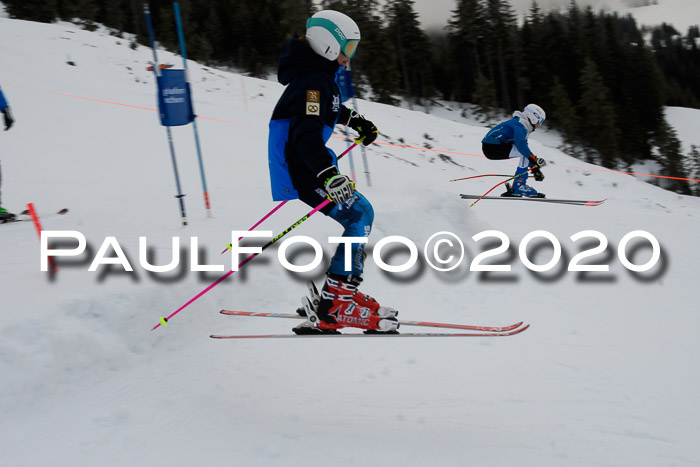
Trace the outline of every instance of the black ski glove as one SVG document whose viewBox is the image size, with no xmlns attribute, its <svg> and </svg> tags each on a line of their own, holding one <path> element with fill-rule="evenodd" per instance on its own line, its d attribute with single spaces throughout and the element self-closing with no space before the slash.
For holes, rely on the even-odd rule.
<svg viewBox="0 0 700 467">
<path fill-rule="evenodd" d="M 378 133 L 376 126 L 370 121 L 366 119 L 361 115 L 353 110 L 350 110 L 350 117 L 347 123 L 348 126 L 358 132 L 359 136 L 364 138 L 362 142 L 366 147 L 377 139 Z"/>
<path fill-rule="evenodd" d="M 535 180 L 539 182 L 543 181 L 545 177 L 544 176 L 542 172 L 540 171 L 539 167 L 536 166 L 531 169 L 531 172 Z"/>
<path fill-rule="evenodd" d="M 539 168 L 546 166 L 546 161 L 542 158 L 538 158 L 534 155 L 531 154 L 529 157 L 530 165 L 532 166 L 531 171 L 533 176 L 536 181 L 540 182 L 544 180 L 544 176 Z"/>
<path fill-rule="evenodd" d="M 2 111 L 4 115 L 5 131 L 9 130 L 13 124 L 14 120 L 12 116 L 11 110 L 9 106 L 6 106 L 4 110 Z"/>
</svg>

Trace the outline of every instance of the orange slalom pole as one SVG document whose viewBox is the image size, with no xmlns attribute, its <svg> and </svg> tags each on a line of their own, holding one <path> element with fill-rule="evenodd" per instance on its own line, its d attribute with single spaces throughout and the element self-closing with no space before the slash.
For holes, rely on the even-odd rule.
<svg viewBox="0 0 700 467">
<path fill-rule="evenodd" d="M 41 234 L 43 230 L 41 225 L 40 220 L 33 204 L 34 203 L 30 203 L 26 205 L 31 216 L 38 235 L 41 242 Z M 57 269 L 53 260 L 53 256 L 49 256 L 48 261 L 50 268 L 50 273 L 57 273 Z"/>
</svg>

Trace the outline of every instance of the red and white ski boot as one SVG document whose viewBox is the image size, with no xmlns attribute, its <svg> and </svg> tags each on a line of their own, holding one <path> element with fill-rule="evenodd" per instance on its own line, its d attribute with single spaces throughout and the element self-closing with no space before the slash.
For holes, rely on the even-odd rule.
<svg viewBox="0 0 700 467">
<path fill-rule="evenodd" d="M 329 274 L 320 295 L 318 307 L 314 307 L 314 296 L 310 299 L 306 296 L 302 301 L 308 321 L 292 329 L 297 334 L 337 333 L 337 330 L 346 327 L 351 327 L 364 329 L 366 333 L 398 333 L 399 322 L 396 318 L 397 311 L 387 307 L 381 307 L 376 300 L 366 295 L 357 292 L 357 285 L 359 281 L 350 276 L 338 276 Z M 313 292 L 310 286 L 308 291 Z M 357 296 L 358 302 L 354 301 Z"/>
<path fill-rule="evenodd" d="M 373 313 L 377 314 L 382 318 L 396 318 L 398 314 L 398 310 L 390 307 L 382 306 L 378 303 L 376 299 L 367 294 L 357 290 L 353 296 L 353 301 L 361 307 L 369 308 Z M 353 278 L 357 288 L 362 280 L 361 278 Z"/>
</svg>

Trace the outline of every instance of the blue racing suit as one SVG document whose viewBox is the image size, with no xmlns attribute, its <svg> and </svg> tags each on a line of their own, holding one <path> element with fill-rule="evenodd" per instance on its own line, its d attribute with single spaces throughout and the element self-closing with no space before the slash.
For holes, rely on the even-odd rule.
<svg viewBox="0 0 700 467">
<path fill-rule="evenodd" d="M 513 158 L 520 158 L 519 167 L 527 167 L 529 163 L 529 158 L 532 152 L 528 144 L 528 137 L 534 130 L 532 126 L 525 116 L 519 111 L 515 111 L 512 118 L 499 124 L 490 130 L 482 140 L 482 148 L 486 157 L 495 160 Z"/>
</svg>

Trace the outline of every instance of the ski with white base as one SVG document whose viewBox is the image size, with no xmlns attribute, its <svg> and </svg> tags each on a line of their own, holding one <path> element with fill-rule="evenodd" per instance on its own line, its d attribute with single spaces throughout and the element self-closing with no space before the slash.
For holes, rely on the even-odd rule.
<svg viewBox="0 0 700 467">
<path fill-rule="evenodd" d="M 460 194 L 461 199 L 468 199 L 477 200 L 481 199 L 488 200 L 510 200 L 529 201 L 547 203 L 565 204 L 569 205 L 586 206 L 601 206 L 607 199 L 599 200 L 588 200 L 566 199 L 547 198 L 516 196 L 483 196 L 476 195 Z"/>
<path fill-rule="evenodd" d="M 455 329 L 476 331 L 497 332 L 508 332 L 516 329 L 523 325 L 523 321 L 506 326 L 488 326 L 470 325 L 446 323 L 421 321 L 411 321 L 399 320 L 400 326 L 409 326 L 432 327 L 450 329 Z M 232 316 L 262 317 L 304 320 L 306 318 L 298 314 L 286 313 L 265 313 L 225 310 L 220 311 L 221 314 Z"/>
<path fill-rule="evenodd" d="M 343 334 L 306 334 L 302 335 L 290 334 L 273 334 L 251 335 L 210 335 L 211 338 L 218 339 L 269 339 L 290 338 L 294 339 L 307 338 L 376 338 L 380 337 L 389 338 L 393 338 L 440 337 L 504 337 L 516 335 L 528 329 L 530 325 L 529 324 L 508 332 L 499 332 L 481 333 L 477 332 L 469 333 L 438 333 L 434 332 L 416 333 L 383 333 L 365 334 L 361 333 Z"/>
</svg>

